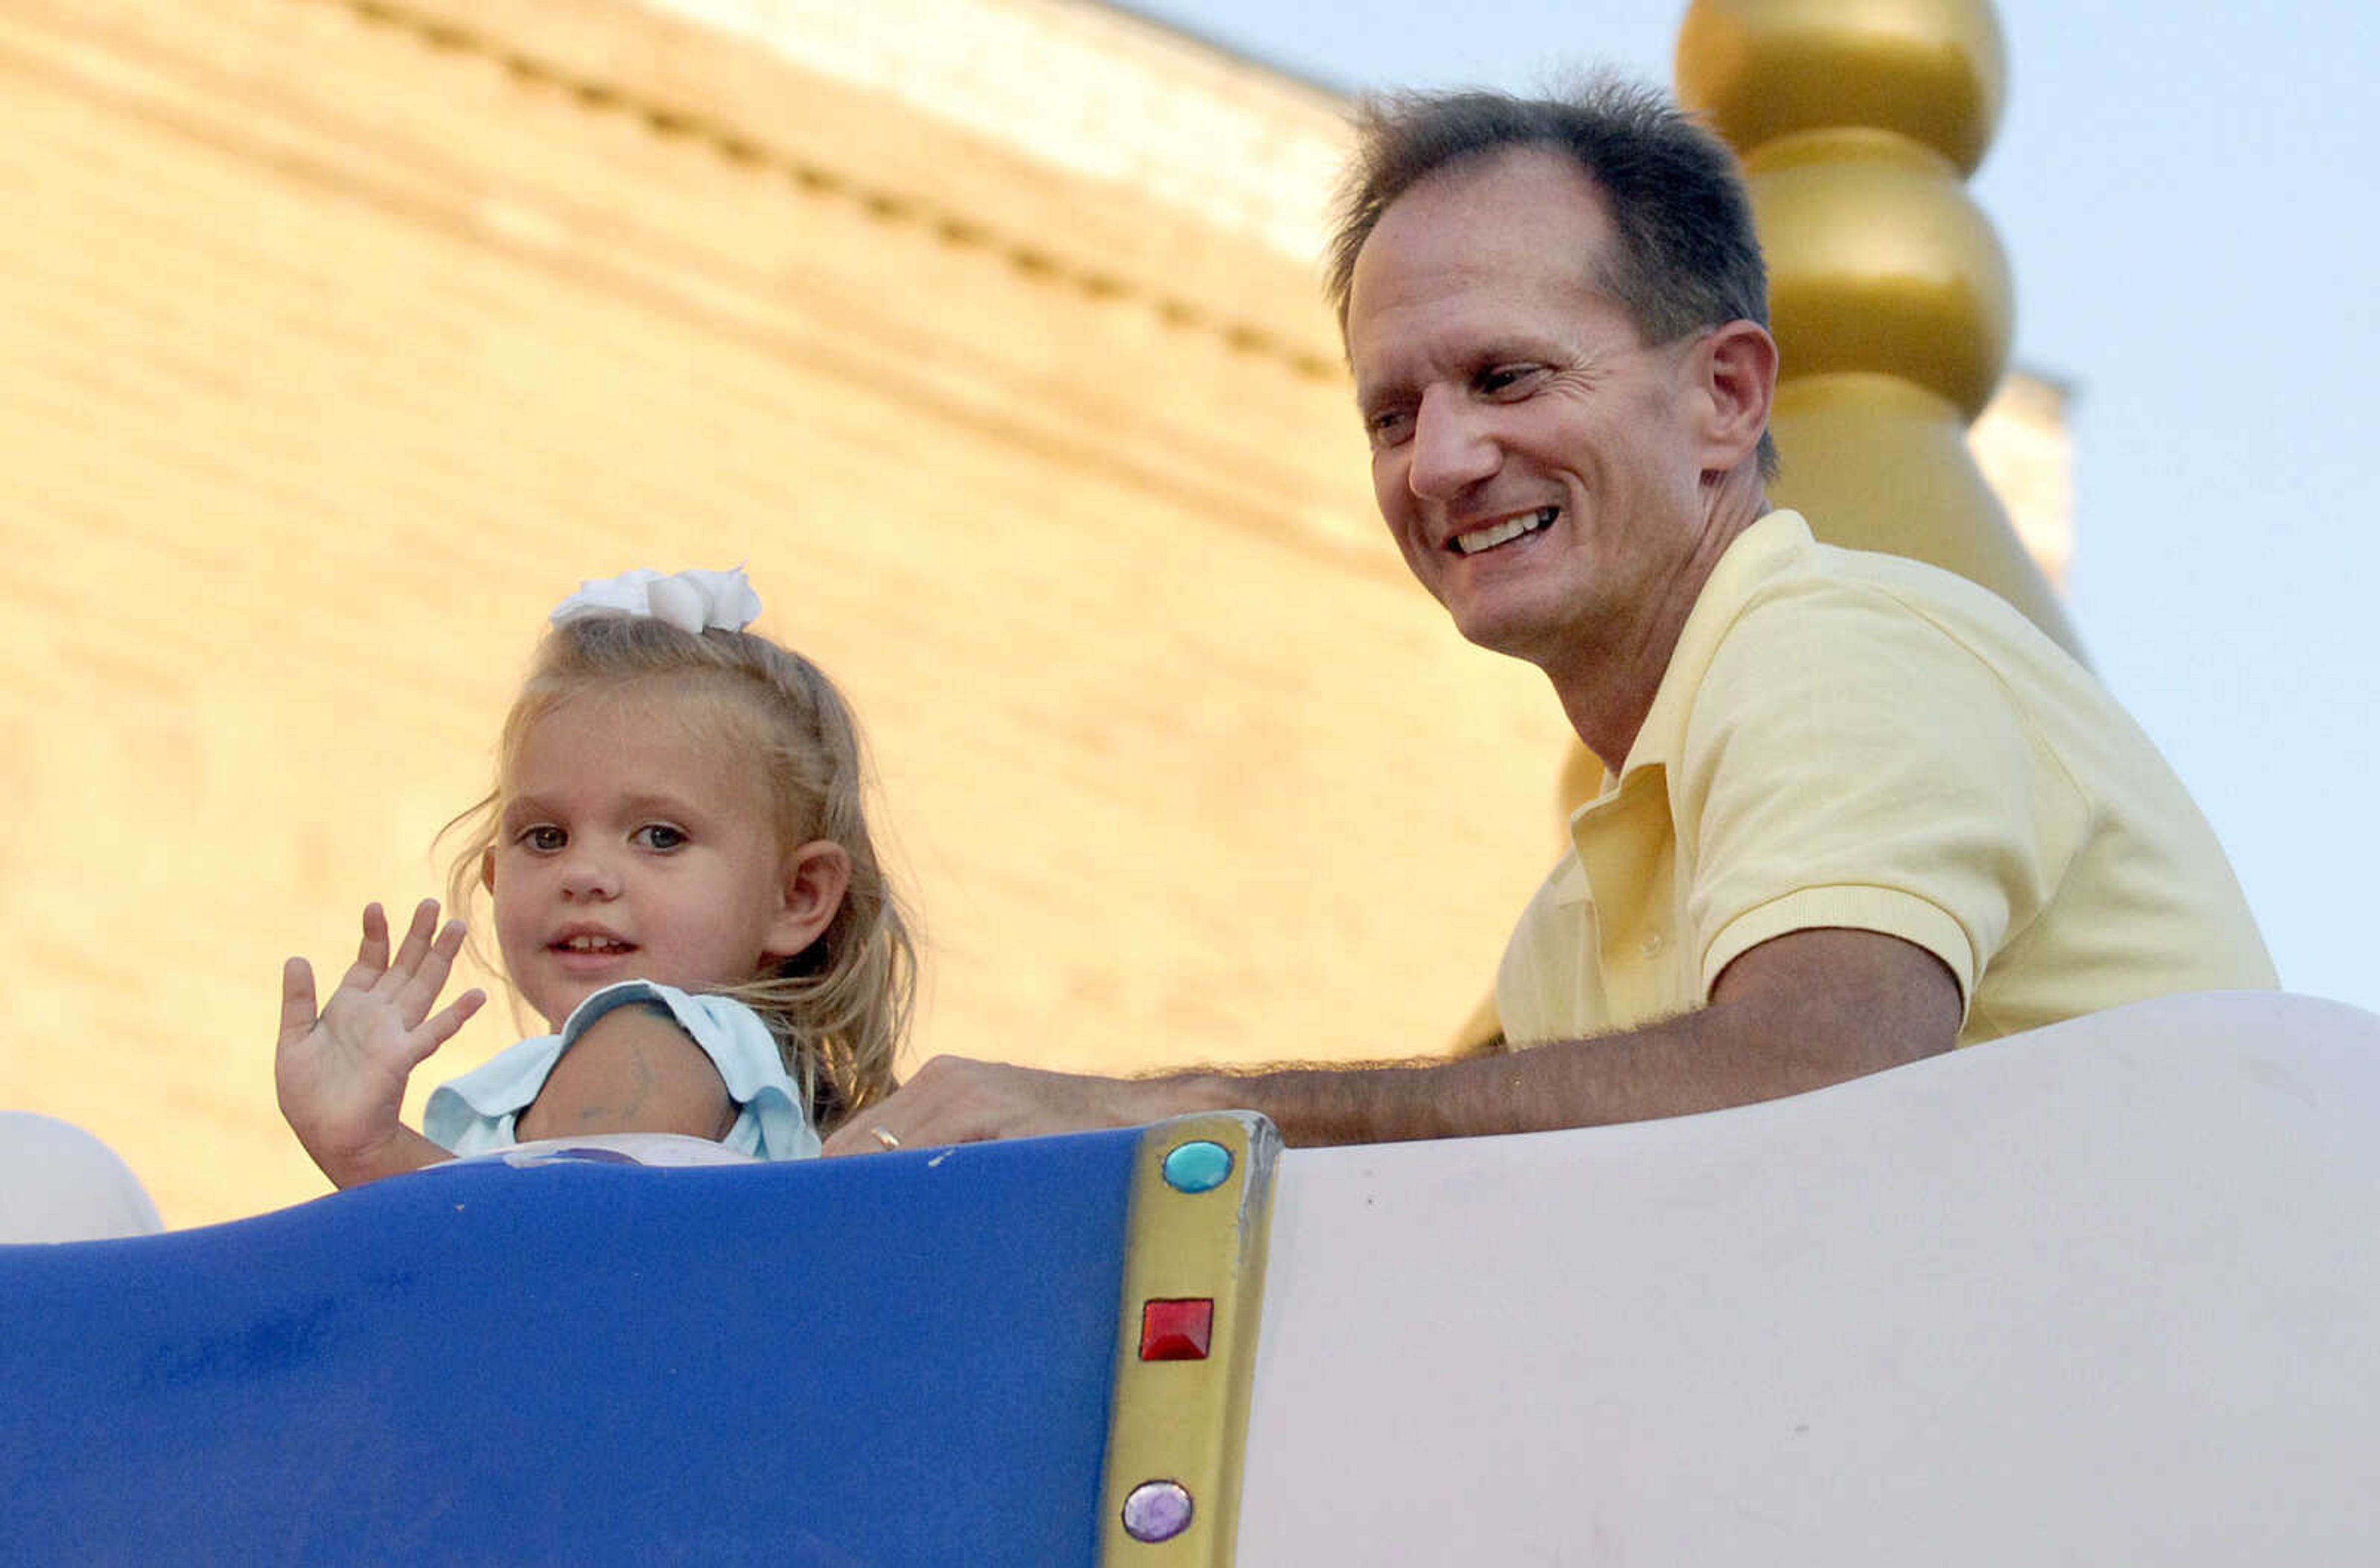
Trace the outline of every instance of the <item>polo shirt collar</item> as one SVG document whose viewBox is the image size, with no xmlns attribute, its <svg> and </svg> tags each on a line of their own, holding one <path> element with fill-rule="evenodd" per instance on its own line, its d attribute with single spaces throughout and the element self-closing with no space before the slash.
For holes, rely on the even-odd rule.
<svg viewBox="0 0 2380 1568">
<path fill-rule="evenodd" d="M 1693 701 L 1725 634 L 1779 559 L 1815 542 L 1807 523 L 1797 511 L 1771 510 L 1729 543 L 1700 592 L 1679 638 L 1656 694 L 1621 771 L 1621 782 L 1641 769 L 1670 766 L 1681 753 Z"/>
<path fill-rule="evenodd" d="M 1597 864 L 1619 853 L 1612 832 L 1621 820 L 1655 810 L 1667 821 L 1666 773 L 1682 753 L 1694 700 L 1724 635 L 1779 560 L 1812 545 L 1815 540 L 1803 517 L 1789 509 L 1769 512 L 1730 542 L 1697 597 L 1618 780 L 1606 772 L 1597 796 L 1572 814 L 1572 835 L 1590 880 L 1612 885 L 1627 868 Z M 1563 888 L 1560 902 L 1576 902 L 1587 896 L 1585 885 Z"/>
</svg>

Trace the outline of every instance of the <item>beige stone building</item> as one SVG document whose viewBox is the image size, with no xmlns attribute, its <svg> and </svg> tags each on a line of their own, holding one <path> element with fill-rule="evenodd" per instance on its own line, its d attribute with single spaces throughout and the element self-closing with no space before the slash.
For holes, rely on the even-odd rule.
<svg viewBox="0 0 2380 1568">
<path fill-rule="evenodd" d="M 485 788 L 494 730 L 546 609 L 581 578 L 639 565 L 749 565 L 773 631 L 836 673 L 872 730 L 893 851 L 927 930 L 931 987 L 915 1046 L 1075 1067 L 1418 1053 L 1440 1047 L 1476 1004 L 1512 917 L 1552 855 L 1562 725 L 1537 676 L 1454 638 L 1378 531 L 1314 261 L 1341 130 L 1331 97 L 1101 7 L 1048 0 L 0 0 L 0 783 L 17 827 L 0 858 L 0 1101 L 82 1123 L 127 1154 L 175 1225 L 225 1220 L 324 1189 L 277 1119 L 269 1074 L 280 962 L 297 952 L 335 975 L 367 898 L 404 905 L 438 885 L 432 835 Z M 2064 435 L 2052 388 L 1983 449 L 2058 554 L 2067 523 Z M 425 1070 L 415 1095 L 516 1037 L 500 1004 Z"/>
</svg>

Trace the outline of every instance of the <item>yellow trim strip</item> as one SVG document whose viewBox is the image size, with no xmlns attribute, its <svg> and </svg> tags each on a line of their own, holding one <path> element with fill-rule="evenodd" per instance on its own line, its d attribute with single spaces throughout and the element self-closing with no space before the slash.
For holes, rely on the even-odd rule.
<svg viewBox="0 0 2380 1568">
<path fill-rule="evenodd" d="M 1123 1270 L 1115 1380 L 1102 1490 L 1101 1563 L 1107 1568 L 1229 1568 L 1234 1558 L 1239 1493 L 1267 1257 L 1272 1191 L 1281 1141 L 1272 1123 L 1253 1112 L 1218 1112 L 1173 1119 L 1147 1128 L 1135 1161 Z M 1144 1363 L 1139 1356 L 1145 1302 L 1212 1298 L 1215 1311 L 1207 1358 Z M 1168 1482 L 1184 1489 L 1192 1504 L 1188 1526 L 1171 1538 L 1152 1543 L 1136 1538 L 1126 1525 L 1127 1502 L 1137 1489 Z M 1232 1158 L 1228 1175 L 1208 1191 L 1178 1191 L 1165 1177 L 1167 1156 L 1200 1142 L 1219 1146 Z"/>
</svg>

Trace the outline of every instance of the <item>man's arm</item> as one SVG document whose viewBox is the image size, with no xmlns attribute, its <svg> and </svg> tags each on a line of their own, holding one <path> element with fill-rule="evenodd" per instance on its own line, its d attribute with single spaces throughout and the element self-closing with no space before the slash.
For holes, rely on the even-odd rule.
<svg viewBox="0 0 2380 1568">
<path fill-rule="evenodd" d="M 1512 1054 L 1385 1066 L 1280 1069 L 1244 1076 L 1207 1073 L 1144 1080 L 1111 1080 L 942 1057 L 928 1064 L 901 1091 L 828 1140 L 828 1154 L 863 1152 L 878 1147 L 869 1130 L 880 1125 L 907 1145 L 931 1145 L 1135 1124 L 1188 1112 L 1245 1108 L 1267 1114 L 1292 1145 L 1345 1144 L 1536 1131 L 1657 1118 L 1753 1103 L 1828 1086 L 1943 1051 L 1954 1045 L 1962 1010 L 1957 980 L 1935 954 L 1895 937 L 1859 930 L 1824 929 L 1791 932 L 1749 949 L 1721 973 L 1707 1007 L 1626 1033 L 1548 1044 Z"/>
</svg>

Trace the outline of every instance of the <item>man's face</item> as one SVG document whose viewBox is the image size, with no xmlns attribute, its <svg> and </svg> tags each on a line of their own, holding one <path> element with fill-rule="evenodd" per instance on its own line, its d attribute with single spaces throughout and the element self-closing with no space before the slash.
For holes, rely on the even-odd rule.
<svg viewBox="0 0 2380 1568">
<path fill-rule="evenodd" d="M 1597 286 L 1615 237 L 1602 198 L 1587 176 L 1563 155 L 1530 148 L 1442 170 L 1392 202 L 1361 249 L 1352 278 L 1346 333 L 1360 408 L 1370 435 L 1377 501 L 1411 568 L 1472 641 L 1555 670 L 1631 654 L 1682 584 L 1705 519 L 1701 496 L 1706 400 L 1695 395 L 1696 339 L 1648 346 L 1621 304 Z"/>
</svg>

